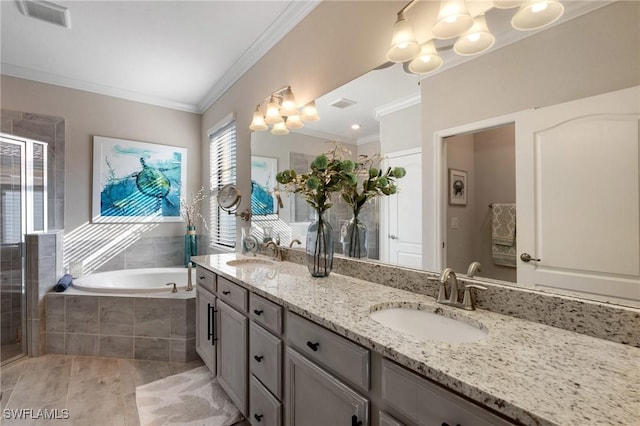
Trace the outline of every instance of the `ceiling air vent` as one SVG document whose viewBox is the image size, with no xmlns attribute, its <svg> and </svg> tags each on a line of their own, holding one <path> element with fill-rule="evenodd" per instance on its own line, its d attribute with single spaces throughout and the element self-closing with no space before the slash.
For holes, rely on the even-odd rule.
<svg viewBox="0 0 640 426">
<path fill-rule="evenodd" d="M 345 98 L 341 98 L 329 104 L 329 106 L 331 106 L 342 109 L 346 108 L 353 105 L 357 103 L 358 102 Z"/>
<path fill-rule="evenodd" d="M 23 15 L 41 20 L 67 28 L 71 28 L 70 14 L 67 8 L 47 1 L 29 0 L 18 0 L 17 3 Z"/>
</svg>

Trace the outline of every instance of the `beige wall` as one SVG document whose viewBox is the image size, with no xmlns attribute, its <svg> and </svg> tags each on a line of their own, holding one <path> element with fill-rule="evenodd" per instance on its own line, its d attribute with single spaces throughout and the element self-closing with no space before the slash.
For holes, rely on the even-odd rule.
<svg viewBox="0 0 640 426">
<path fill-rule="evenodd" d="M 394 112 L 380 117 L 380 137 L 381 151 L 385 154 L 421 147 L 421 122 L 422 118 L 420 105 L 418 104 Z"/>
<path fill-rule="evenodd" d="M 551 105 L 633 86 L 640 84 L 639 54 L 640 50 L 640 2 L 620 1 L 528 38 L 426 79 L 422 81 L 423 207 L 424 266 L 428 269 L 436 269 L 439 250 L 436 242 L 437 228 L 435 220 L 437 212 L 435 158 L 441 148 L 435 143 L 434 132 L 531 108 Z"/>
<path fill-rule="evenodd" d="M 469 264 L 473 260 L 474 218 L 474 213 L 476 209 L 475 196 L 477 192 L 475 187 L 474 156 L 474 134 L 452 136 L 446 140 L 447 154 L 447 167 L 467 172 L 467 205 L 447 205 L 446 244 L 446 265 L 457 272 L 465 272 Z"/>
<path fill-rule="evenodd" d="M 241 191 L 247 193 L 250 185 L 249 171 L 251 133 L 248 128 L 256 105 L 273 91 L 289 84 L 295 92 L 298 103 L 305 103 L 340 86 L 386 61 L 385 56 L 387 46 L 391 37 L 391 31 L 399 6 L 399 2 L 338 1 L 327 1 L 322 3 L 246 73 L 204 113 L 202 123 L 203 145 L 202 165 L 204 177 L 207 173 L 208 143 L 207 130 L 232 111 L 237 113 L 238 181 Z M 248 198 L 243 200 L 240 209 L 248 207 Z"/>
<path fill-rule="evenodd" d="M 515 144 L 515 126 L 509 125 L 474 134 L 474 200 L 475 204 L 473 224 L 473 240 L 472 258 L 482 263 L 482 272 L 477 275 L 512 282 L 516 282 L 516 268 L 494 265 L 491 256 L 491 211 L 487 205 L 494 203 L 516 203 Z"/>
<path fill-rule="evenodd" d="M 200 188 L 201 182 L 199 155 L 200 127 L 200 115 L 130 101 L 2 75 L 2 108 L 61 117 L 66 120 L 65 169 L 65 232 L 69 232 L 91 220 L 92 162 L 92 148 L 94 135 L 185 147 L 188 153 L 188 184 L 190 190 Z M 183 233 L 184 224 L 161 224 L 153 231 L 158 235 L 170 235 L 178 232 Z"/>
</svg>

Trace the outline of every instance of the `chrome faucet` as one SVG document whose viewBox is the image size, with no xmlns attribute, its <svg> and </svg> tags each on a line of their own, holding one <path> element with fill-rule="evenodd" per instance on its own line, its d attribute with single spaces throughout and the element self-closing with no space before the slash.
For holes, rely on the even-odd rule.
<svg viewBox="0 0 640 426">
<path fill-rule="evenodd" d="M 470 278 L 474 277 L 476 273 L 482 271 L 480 262 L 474 261 L 469 265 L 468 270 L 466 275 Z"/>
<path fill-rule="evenodd" d="M 471 284 L 465 284 L 464 289 L 464 294 L 462 303 L 459 302 L 458 293 L 458 281 L 455 272 L 450 268 L 446 268 L 442 273 L 440 277 L 440 284 L 438 294 L 436 301 L 438 303 L 444 304 L 455 307 L 462 308 L 466 310 L 475 310 L 475 303 L 471 289 L 482 290 L 487 290 L 487 288 L 479 285 Z M 479 262 L 475 262 L 470 265 L 469 271 L 473 272 L 470 267 L 479 268 Z M 447 295 L 446 283 L 450 283 L 450 293 Z"/>
<path fill-rule="evenodd" d="M 186 291 L 191 291 L 193 290 L 192 279 L 192 262 L 189 262 L 188 265 L 188 274 Z"/>
<path fill-rule="evenodd" d="M 458 303 L 458 283 L 456 275 L 454 271 L 450 268 L 446 268 L 442 273 L 440 277 L 440 285 L 437 300 L 438 303 L 450 304 L 454 304 Z M 450 282 L 450 290 L 447 294 L 446 284 Z"/>
<path fill-rule="evenodd" d="M 290 242 L 289 247 L 290 248 L 292 248 L 295 242 L 296 243 L 300 245 L 302 245 L 301 241 L 297 239 L 294 239 Z"/>
<path fill-rule="evenodd" d="M 282 252 L 281 254 L 280 247 L 273 241 L 271 240 L 266 243 L 265 248 L 265 252 L 269 247 L 273 247 L 273 254 L 272 258 L 279 261 L 282 261 Z"/>
</svg>

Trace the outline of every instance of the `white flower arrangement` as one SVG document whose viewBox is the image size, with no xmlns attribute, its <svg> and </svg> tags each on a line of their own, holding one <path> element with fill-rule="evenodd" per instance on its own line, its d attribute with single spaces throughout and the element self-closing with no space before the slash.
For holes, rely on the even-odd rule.
<svg viewBox="0 0 640 426">
<path fill-rule="evenodd" d="M 180 207 L 181 217 L 185 220 L 187 227 L 195 227 L 197 217 L 201 219 L 206 229 L 208 229 L 205 217 L 200 212 L 200 203 L 209 196 L 205 193 L 205 189 L 203 186 L 196 194 L 192 196 L 190 201 L 185 197 L 180 197 Z"/>
</svg>

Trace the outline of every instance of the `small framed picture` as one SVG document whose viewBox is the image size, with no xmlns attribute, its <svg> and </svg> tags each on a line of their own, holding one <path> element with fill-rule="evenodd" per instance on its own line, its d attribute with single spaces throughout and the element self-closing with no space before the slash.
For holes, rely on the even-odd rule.
<svg viewBox="0 0 640 426">
<path fill-rule="evenodd" d="M 467 193 L 468 189 L 467 184 L 467 172 L 465 171 L 453 169 L 449 168 L 449 205 L 467 205 Z"/>
</svg>

